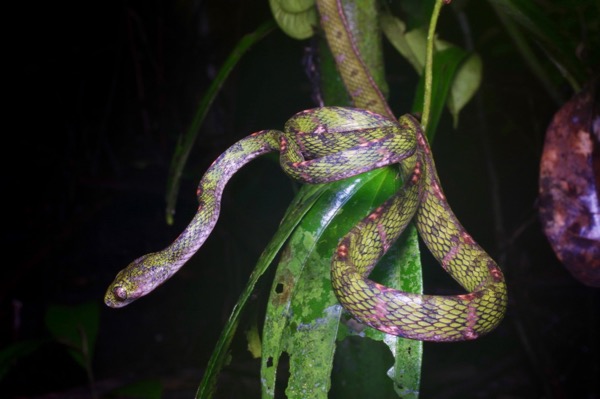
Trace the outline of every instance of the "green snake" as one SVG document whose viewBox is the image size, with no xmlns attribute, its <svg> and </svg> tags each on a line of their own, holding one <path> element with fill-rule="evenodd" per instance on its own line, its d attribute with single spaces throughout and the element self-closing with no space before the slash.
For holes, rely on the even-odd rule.
<svg viewBox="0 0 600 399">
<path fill-rule="evenodd" d="M 503 318 L 507 300 L 506 286 L 499 267 L 462 227 L 447 202 L 441 187 L 429 146 L 418 121 L 410 115 L 405 115 L 396 120 L 361 59 L 345 20 L 339 0 L 317 1 L 322 27 L 325 32 L 343 80 L 357 108 L 323 107 L 299 112 L 287 121 L 283 131 L 265 130 L 257 132 L 237 142 L 220 155 L 203 176 L 198 187 L 199 209 L 188 226 L 173 243 L 161 251 L 145 255 L 135 260 L 118 274 L 106 292 L 105 301 L 108 306 L 121 307 L 149 293 L 173 275 L 200 248 L 215 226 L 219 215 L 221 195 L 228 180 L 244 165 L 259 156 L 279 150 L 281 167 L 290 177 L 303 183 L 324 183 L 346 178 L 390 164 L 399 164 L 405 185 L 354 227 L 340 241 L 331 262 L 331 282 L 338 300 L 351 315 L 363 323 L 387 333 L 413 339 L 432 341 L 457 341 L 474 339 L 494 329 Z M 410 294 L 381 285 L 367 278 L 372 269 L 411 221 L 415 223 L 421 238 L 442 266 L 468 293 L 450 296 Z"/>
</svg>

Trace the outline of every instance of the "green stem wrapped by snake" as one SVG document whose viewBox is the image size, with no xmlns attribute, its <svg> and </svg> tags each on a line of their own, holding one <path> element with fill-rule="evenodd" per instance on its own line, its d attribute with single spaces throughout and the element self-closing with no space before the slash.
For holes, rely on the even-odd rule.
<svg viewBox="0 0 600 399">
<path fill-rule="evenodd" d="M 280 164 L 285 173 L 297 181 L 310 184 L 332 182 L 391 164 L 399 164 L 405 185 L 354 227 L 340 241 L 331 261 L 331 282 L 339 302 L 357 320 L 381 331 L 411 339 L 431 341 L 457 341 L 474 339 L 494 329 L 503 318 L 507 300 L 506 286 L 501 270 L 460 224 L 447 202 L 439 181 L 429 145 L 418 121 L 410 115 L 404 115 L 396 120 L 380 90 L 374 82 L 355 45 L 339 0 L 318 0 L 317 6 L 321 24 L 343 81 L 356 108 L 322 107 L 299 112 L 286 122 L 283 131 L 263 130 L 240 140 L 224 152 L 210 167 L 200 181 L 197 192 L 199 208 L 190 224 L 173 243 L 161 251 L 145 255 L 135 260 L 118 274 L 106 292 L 105 301 L 109 307 L 121 307 L 149 293 L 177 272 L 203 244 L 217 222 L 222 192 L 228 180 L 244 165 L 258 156 L 275 151 L 280 151 Z M 411 294 L 384 286 L 368 279 L 370 272 L 411 221 L 415 223 L 421 238 L 441 265 L 468 293 L 449 296 Z"/>
</svg>

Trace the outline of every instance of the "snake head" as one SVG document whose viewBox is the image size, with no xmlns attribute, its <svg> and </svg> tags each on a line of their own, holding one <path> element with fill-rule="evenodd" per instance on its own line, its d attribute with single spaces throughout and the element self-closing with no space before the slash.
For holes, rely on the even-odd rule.
<svg viewBox="0 0 600 399">
<path fill-rule="evenodd" d="M 142 296 L 143 296 L 143 292 L 137 288 L 135 283 L 126 279 L 122 278 L 122 276 L 126 270 L 119 272 L 119 273 L 111 285 L 107 289 L 104 299 L 106 305 L 113 308 L 120 308 L 125 306 Z"/>
<path fill-rule="evenodd" d="M 104 300 L 106 305 L 113 308 L 118 308 L 123 307 L 140 297 L 140 295 L 136 295 L 134 291 L 129 290 L 127 286 L 120 285 L 117 283 L 113 283 L 108 289 L 105 295 Z"/>
<path fill-rule="evenodd" d="M 104 299 L 106 305 L 113 308 L 121 308 L 152 291 L 159 284 L 154 277 L 156 254 L 147 254 L 133 261 L 124 269 L 119 272 L 107 290 Z"/>
</svg>

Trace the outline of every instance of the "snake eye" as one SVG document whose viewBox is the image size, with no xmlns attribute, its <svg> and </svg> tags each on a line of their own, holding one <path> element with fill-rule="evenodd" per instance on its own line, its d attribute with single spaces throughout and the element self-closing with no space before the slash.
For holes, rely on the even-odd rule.
<svg viewBox="0 0 600 399">
<path fill-rule="evenodd" d="M 114 286 L 113 293 L 114 295 L 118 300 L 123 301 L 127 300 L 128 298 L 127 292 L 123 287 L 119 286 L 115 287 Z"/>
</svg>

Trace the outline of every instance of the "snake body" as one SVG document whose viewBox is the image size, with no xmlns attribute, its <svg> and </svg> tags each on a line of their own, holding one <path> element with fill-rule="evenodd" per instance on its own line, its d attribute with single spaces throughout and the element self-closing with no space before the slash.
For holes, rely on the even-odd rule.
<svg viewBox="0 0 600 399">
<path fill-rule="evenodd" d="M 378 167 L 399 163 L 405 184 L 397 193 L 378 207 L 342 238 L 333 256 L 331 268 L 332 286 L 340 302 L 349 313 L 361 322 L 388 333 L 414 339 L 433 341 L 456 341 L 474 339 L 496 327 L 505 312 L 507 296 L 503 275 L 496 264 L 462 227 L 447 202 L 442 190 L 429 146 L 418 121 L 410 115 L 405 115 L 396 120 L 361 59 L 345 21 L 339 0 L 323 0 L 317 2 L 322 25 L 344 82 L 358 108 L 324 107 L 303 111 L 295 115 L 286 123 L 283 131 L 266 130 L 255 133 L 239 141 L 224 152 L 205 173 L 198 186 L 199 209 L 191 223 L 173 243 L 163 250 L 140 257 L 119 273 L 107 291 L 104 301 L 111 307 L 121 307 L 151 291 L 175 273 L 201 246 L 212 230 L 218 218 L 220 199 L 225 185 L 232 175 L 250 160 L 268 152 L 279 151 L 281 168 L 291 177 L 303 183 L 323 183 L 350 177 Z M 468 293 L 454 296 L 438 296 L 405 293 L 374 282 L 367 277 L 379 260 L 411 221 L 415 222 L 421 238 L 443 267 Z"/>
<path fill-rule="evenodd" d="M 368 111 L 341 107 L 325 107 L 299 112 L 285 124 L 284 131 L 272 130 L 263 130 L 247 136 L 230 147 L 215 160 L 201 179 L 197 191 L 199 206 L 196 214 L 184 231 L 166 249 L 139 257 L 118 273 L 105 295 L 105 303 L 111 307 L 122 307 L 149 293 L 176 273 L 203 244 L 212 231 L 219 216 L 221 196 L 228 181 L 240 168 L 260 155 L 275 151 L 280 151 L 280 165 L 289 176 L 301 182 L 310 184 L 323 183 L 346 178 L 386 165 L 400 162 L 415 152 L 415 135 L 399 127 L 399 123 Z"/>
<path fill-rule="evenodd" d="M 455 216 L 445 198 L 426 137 L 420 128 L 415 130 L 417 149 L 412 159 L 405 160 L 403 167 L 415 165 L 407 187 L 378 208 L 348 233 L 340 242 L 332 262 L 332 284 L 339 301 L 356 318 L 366 324 L 388 333 L 414 339 L 433 341 L 454 341 L 474 339 L 494 329 L 503 317 L 508 299 L 503 274 L 497 265 L 466 231 Z M 397 238 L 410 220 L 403 210 L 411 197 L 411 183 L 420 187 L 420 196 L 414 219 L 420 236 L 444 269 L 469 293 L 455 296 L 437 296 L 406 293 L 377 284 L 367 278 L 379 259 Z M 321 23 L 342 79 L 356 106 L 373 110 L 393 119 L 393 114 L 360 55 L 347 21 L 341 0 L 317 0 Z"/>
</svg>

